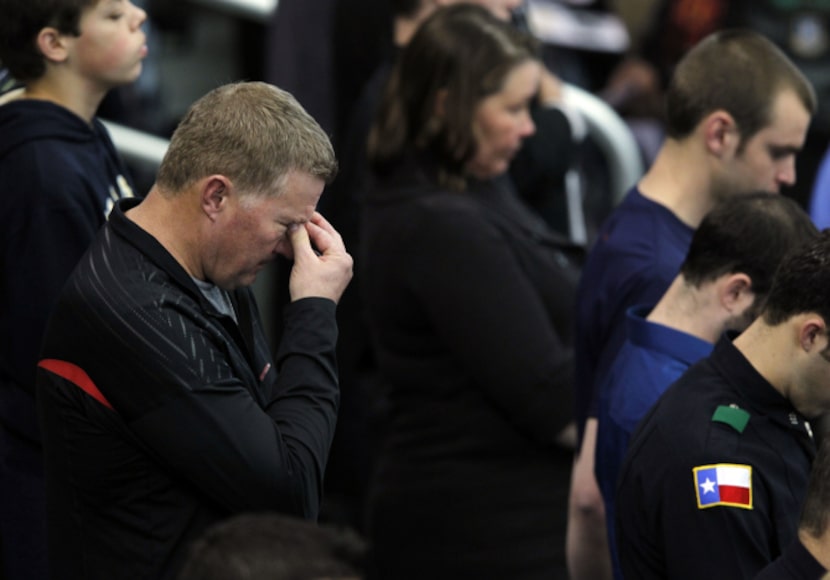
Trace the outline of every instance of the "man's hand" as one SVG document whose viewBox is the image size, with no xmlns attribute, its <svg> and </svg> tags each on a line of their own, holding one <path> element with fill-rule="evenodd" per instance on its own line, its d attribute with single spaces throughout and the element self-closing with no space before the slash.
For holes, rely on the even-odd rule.
<svg viewBox="0 0 830 580">
<path fill-rule="evenodd" d="M 289 280 L 289 289 L 292 301 L 310 297 L 319 297 L 328 298 L 337 302 L 348 285 L 352 277 L 353 260 L 346 250 L 341 236 L 319 212 L 315 212 L 310 221 L 290 229 L 289 234 L 294 256 L 294 261 Z"/>
</svg>

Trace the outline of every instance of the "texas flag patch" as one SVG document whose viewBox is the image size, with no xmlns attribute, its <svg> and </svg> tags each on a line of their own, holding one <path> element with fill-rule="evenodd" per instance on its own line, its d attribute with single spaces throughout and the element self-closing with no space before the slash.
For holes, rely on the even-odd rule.
<svg viewBox="0 0 830 580">
<path fill-rule="evenodd" d="M 747 509 L 753 509 L 752 500 L 752 469 L 750 465 L 732 464 L 714 464 L 695 467 L 693 469 L 697 498 L 698 508 L 703 509 L 718 506 L 729 506 Z"/>
</svg>

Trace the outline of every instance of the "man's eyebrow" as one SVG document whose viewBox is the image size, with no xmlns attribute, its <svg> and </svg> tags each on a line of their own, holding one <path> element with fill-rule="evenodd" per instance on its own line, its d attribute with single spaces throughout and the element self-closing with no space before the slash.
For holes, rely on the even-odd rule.
<svg viewBox="0 0 830 580">
<path fill-rule="evenodd" d="M 782 145 L 770 144 L 767 148 L 772 154 L 778 156 L 791 155 L 796 155 L 802 151 L 802 147 L 798 146 L 788 145 Z"/>
</svg>

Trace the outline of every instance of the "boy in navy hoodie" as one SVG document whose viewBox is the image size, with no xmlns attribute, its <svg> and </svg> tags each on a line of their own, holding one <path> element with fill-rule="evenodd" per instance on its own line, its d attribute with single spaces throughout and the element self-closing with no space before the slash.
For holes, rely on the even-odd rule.
<svg viewBox="0 0 830 580">
<path fill-rule="evenodd" d="M 42 457 L 34 401 L 34 380 L 38 353 L 48 316 L 66 279 L 103 224 L 115 201 L 133 194 L 126 170 L 102 124 L 95 117 L 97 108 L 110 89 L 133 82 L 140 73 L 147 48 L 141 27 L 147 15 L 128 0 L 0 0 L 0 63 L 23 87 L 0 97 L 0 349 L 0 577 L 9 580 L 46 577 L 45 507 Z"/>
</svg>

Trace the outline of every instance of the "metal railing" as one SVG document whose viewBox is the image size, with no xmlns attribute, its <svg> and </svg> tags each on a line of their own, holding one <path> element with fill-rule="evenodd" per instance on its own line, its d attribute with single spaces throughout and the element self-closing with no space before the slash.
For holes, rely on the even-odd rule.
<svg viewBox="0 0 830 580">
<path fill-rule="evenodd" d="M 189 0 L 193 3 L 201 5 L 224 12 L 237 17 L 241 17 L 259 22 L 264 24 L 270 21 L 278 6 L 278 0 Z"/>
<path fill-rule="evenodd" d="M 126 161 L 148 169 L 157 169 L 169 145 L 169 140 L 112 122 L 104 120 L 103 122 L 109 132 L 114 144 Z"/>
<path fill-rule="evenodd" d="M 562 92 L 563 99 L 566 104 L 573 107 L 581 113 L 587 124 L 589 133 L 602 151 L 609 166 L 612 199 L 615 205 L 620 202 L 627 192 L 643 176 L 644 166 L 639 147 L 630 129 L 614 109 L 597 96 L 572 84 L 565 83 Z"/>
</svg>

